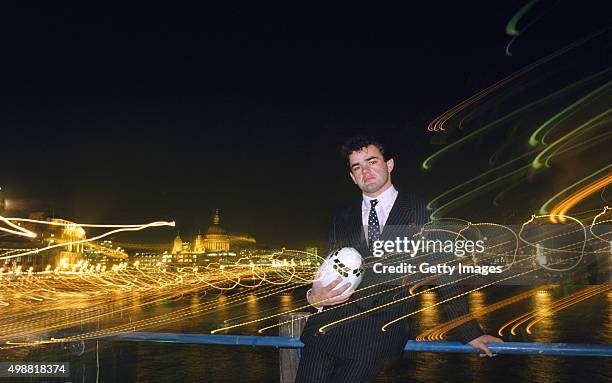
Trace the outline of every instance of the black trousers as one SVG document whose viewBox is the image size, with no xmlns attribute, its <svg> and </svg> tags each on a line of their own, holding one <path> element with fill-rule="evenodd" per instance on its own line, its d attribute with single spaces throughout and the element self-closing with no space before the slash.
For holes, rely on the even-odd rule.
<svg viewBox="0 0 612 383">
<path fill-rule="evenodd" d="M 326 353 L 320 350 L 316 347 L 305 346 L 302 351 L 295 383 L 360 383 L 373 382 L 384 367 L 387 361 L 379 359 L 373 360 L 362 360 L 342 359 Z"/>
</svg>

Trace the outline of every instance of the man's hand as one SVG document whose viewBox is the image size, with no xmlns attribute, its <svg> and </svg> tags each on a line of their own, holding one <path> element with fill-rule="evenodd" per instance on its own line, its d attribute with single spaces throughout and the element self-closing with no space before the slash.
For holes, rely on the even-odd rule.
<svg viewBox="0 0 612 383">
<path fill-rule="evenodd" d="M 501 343 L 505 342 L 501 339 L 490 335 L 483 335 L 479 337 L 472 340 L 468 344 L 474 348 L 480 349 L 484 351 L 486 355 L 490 357 L 495 356 L 486 344 L 488 342 Z"/>
<path fill-rule="evenodd" d="M 348 291 L 351 284 L 347 282 L 336 289 L 334 288 L 342 282 L 342 277 L 338 277 L 327 286 L 323 286 L 319 280 L 316 280 L 313 284 L 308 300 L 311 305 L 316 307 L 321 306 L 330 306 L 346 302 L 350 297 L 354 291 Z"/>
</svg>

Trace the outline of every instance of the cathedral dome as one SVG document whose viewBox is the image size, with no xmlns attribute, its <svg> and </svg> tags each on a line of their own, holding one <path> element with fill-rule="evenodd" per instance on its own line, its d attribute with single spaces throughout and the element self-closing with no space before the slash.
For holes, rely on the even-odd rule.
<svg viewBox="0 0 612 383">
<path fill-rule="evenodd" d="M 206 234 L 209 235 L 225 235 L 226 231 L 220 226 L 220 216 L 219 209 L 215 209 L 215 211 L 212 225 L 208 227 Z"/>
<path fill-rule="evenodd" d="M 225 235 L 226 233 L 226 231 L 221 227 L 217 225 L 211 225 L 207 230 L 206 234 L 209 235 Z"/>
</svg>

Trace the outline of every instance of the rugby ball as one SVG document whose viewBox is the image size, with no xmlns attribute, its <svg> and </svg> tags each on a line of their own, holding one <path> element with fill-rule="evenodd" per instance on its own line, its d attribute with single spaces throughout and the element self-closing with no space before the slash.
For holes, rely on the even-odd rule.
<svg viewBox="0 0 612 383">
<path fill-rule="evenodd" d="M 320 266 L 316 273 L 315 280 L 319 280 L 323 286 L 327 286 L 339 276 L 344 280 L 333 290 L 338 289 L 347 282 L 351 284 L 347 292 L 354 291 L 361 282 L 364 271 L 362 265 L 363 260 L 361 254 L 355 249 L 351 247 L 345 247 L 334 251 L 328 256 Z"/>
</svg>

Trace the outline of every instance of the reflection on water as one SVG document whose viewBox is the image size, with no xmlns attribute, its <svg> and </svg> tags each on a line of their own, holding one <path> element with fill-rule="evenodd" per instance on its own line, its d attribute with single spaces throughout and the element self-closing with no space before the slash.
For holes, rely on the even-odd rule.
<svg viewBox="0 0 612 383">
<path fill-rule="evenodd" d="M 420 309 L 425 309 L 419 313 L 421 322 L 427 326 L 439 323 L 440 319 L 440 311 L 438 306 L 430 307 L 437 303 L 436 294 L 433 292 L 426 292 L 418 296 L 421 302 Z"/>
<path fill-rule="evenodd" d="M 554 298 L 550 291 L 542 290 L 544 291 L 538 291 L 533 297 L 533 299 L 538 321 L 537 328 L 533 328 L 532 333 L 532 339 L 536 342 L 550 342 L 550 339 L 556 338 L 558 334 L 557 327 L 554 326 L 553 319 L 553 314 L 550 307 Z"/>
<path fill-rule="evenodd" d="M 68 353 L 55 345 L 30 350 L 29 355 L 20 358 L 35 361 L 58 361 L 58 355 L 71 362 L 73 372 L 71 382 L 279 382 L 278 349 L 264 348 L 132 342 L 87 341 L 85 353 L 79 356 Z M 431 382 L 477 381 L 514 382 L 518 381 L 561 382 L 587 381 L 592 382 L 612 381 L 612 372 L 607 358 L 587 357 L 504 356 L 493 358 L 481 358 L 476 355 L 429 353 L 410 353 L 405 355 L 401 363 L 386 371 L 378 380 L 388 382 L 416 381 Z M 151 330 L 162 332 L 207 333 L 222 326 L 224 321 L 238 323 L 302 305 L 305 291 L 301 289 L 288 294 L 259 299 L 252 293 L 242 305 L 228 306 L 224 304 L 232 301 L 232 294 L 213 296 L 193 294 L 174 301 L 150 306 L 123 316 L 122 321 L 141 319 L 135 317 L 159 315 L 181 309 L 196 310 L 204 302 L 211 301 L 217 302 L 217 308 L 188 319 Z M 612 343 L 612 293 L 598 294 L 565 310 L 546 316 L 532 328 L 533 334 L 525 334 L 525 325 L 518 327 L 514 336 L 504 333 L 507 341 L 590 343 Z M 486 315 L 478 320 L 486 331 L 495 334 L 501 325 L 511 319 L 533 310 L 543 315 L 554 301 L 580 290 L 585 287 L 560 287 L 547 292 L 537 293 L 532 297 Z M 470 309 L 476 310 L 523 291 L 517 288 L 500 287 L 470 294 L 469 299 Z M 415 316 L 415 333 L 439 325 L 443 319 L 439 307 L 431 307 Z M 279 320 L 274 318 L 269 321 L 234 329 L 233 334 L 256 334 L 257 329 L 275 323 Z M 439 300 L 434 292 L 417 295 L 419 309 L 429 307 Z M 278 331 L 274 328 L 265 335 L 273 335 Z"/>
<path fill-rule="evenodd" d="M 468 298 L 469 306 L 470 311 L 477 311 L 482 310 L 485 306 L 485 294 L 483 291 L 479 290 L 470 294 Z"/>
<path fill-rule="evenodd" d="M 537 292 L 532 298 L 535 309 L 535 313 L 540 320 L 532 333 L 531 338 L 536 342 L 548 342 L 555 337 L 557 331 L 554 331 L 555 327 L 553 321 L 550 306 L 553 301 L 553 297 L 550 291 L 541 290 Z M 556 381 L 552 378 L 557 368 L 557 359 L 549 360 L 535 359 L 533 362 L 528 364 L 527 367 L 530 375 L 534 376 L 538 376 L 542 379 L 541 381 L 546 383 Z"/>
</svg>

